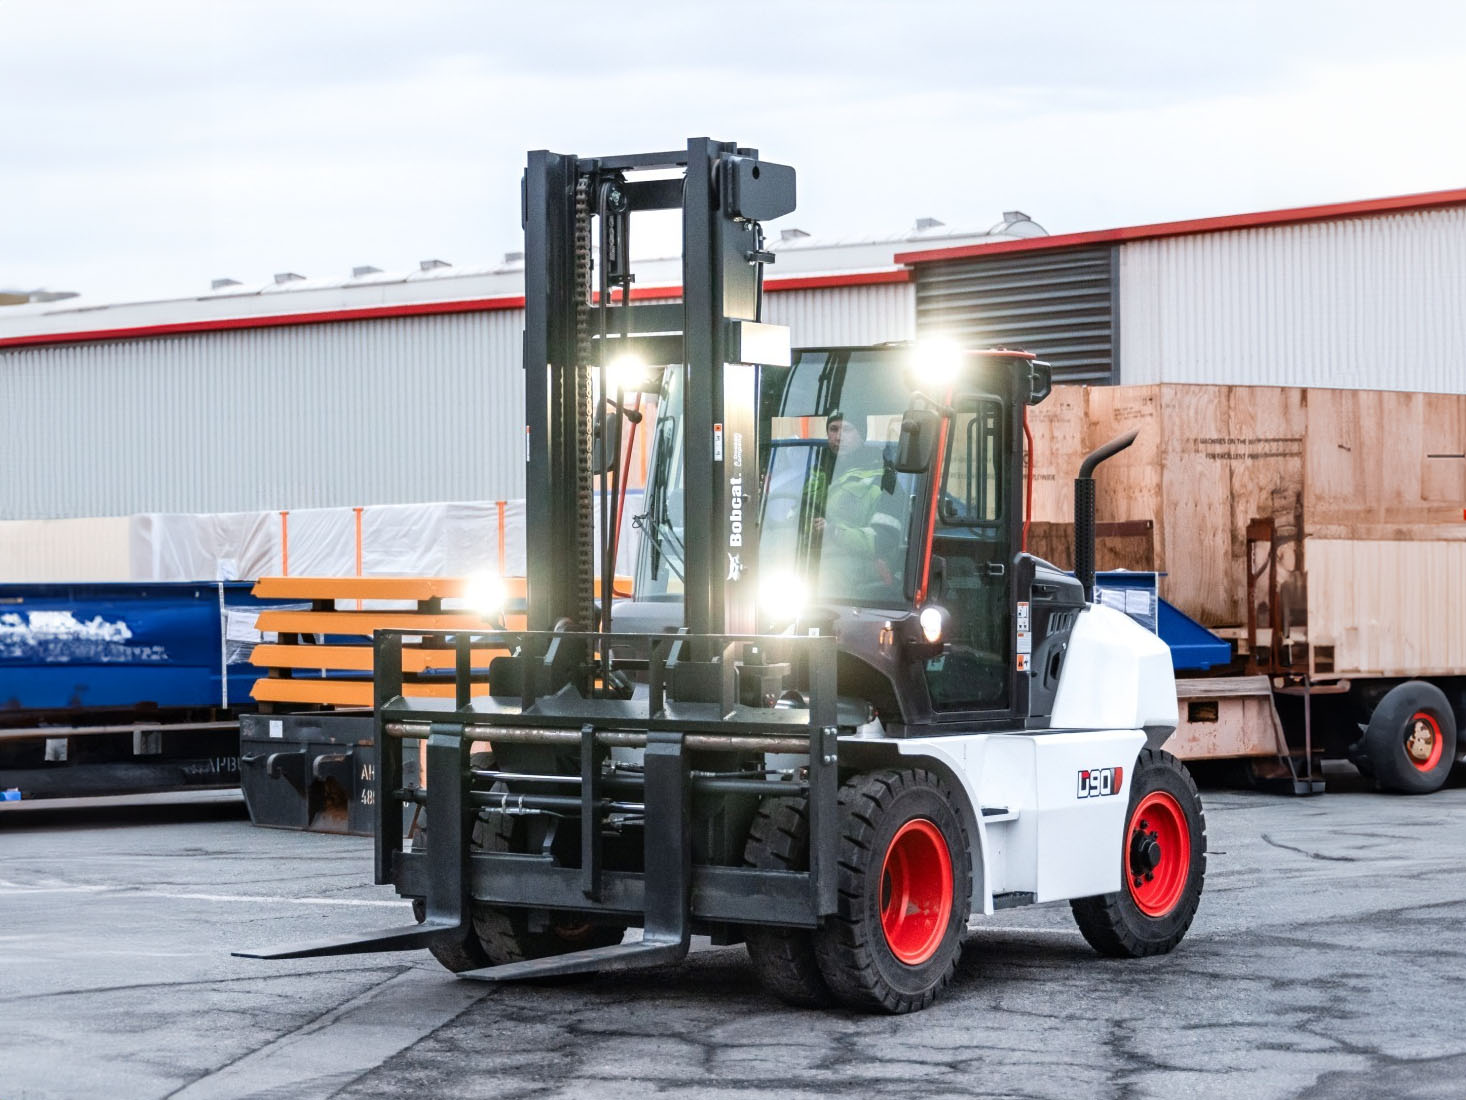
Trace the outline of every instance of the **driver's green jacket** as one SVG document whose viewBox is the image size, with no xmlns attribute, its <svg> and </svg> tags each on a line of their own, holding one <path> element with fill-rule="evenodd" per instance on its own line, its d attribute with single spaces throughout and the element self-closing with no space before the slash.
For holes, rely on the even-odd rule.
<svg viewBox="0 0 1466 1100">
<path fill-rule="evenodd" d="M 813 531 L 813 520 L 822 516 L 826 522 L 823 545 L 826 550 L 833 549 L 845 554 L 875 556 L 875 536 L 871 524 L 881 499 L 884 468 L 879 456 L 857 455 L 850 464 L 836 464 L 833 474 L 823 463 L 811 474 L 804 493 L 801 530 Z"/>
</svg>

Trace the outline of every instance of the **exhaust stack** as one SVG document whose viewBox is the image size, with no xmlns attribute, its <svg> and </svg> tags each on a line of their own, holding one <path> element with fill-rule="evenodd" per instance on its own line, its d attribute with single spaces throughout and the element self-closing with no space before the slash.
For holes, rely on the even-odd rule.
<svg viewBox="0 0 1466 1100">
<path fill-rule="evenodd" d="M 1075 481 L 1075 575 L 1082 585 L 1086 601 L 1092 604 L 1094 597 L 1095 563 L 1095 485 L 1092 475 L 1096 466 L 1127 448 L 1136 440 L 1139 431 L 1132 431 L 1106 443 L 1089 454 L 1083 461 Z"/>
</svg>

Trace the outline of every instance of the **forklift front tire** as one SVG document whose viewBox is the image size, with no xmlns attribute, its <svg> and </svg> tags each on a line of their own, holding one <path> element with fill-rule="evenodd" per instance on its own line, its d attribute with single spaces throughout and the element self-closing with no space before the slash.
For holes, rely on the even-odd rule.
<svg viewBox="0 0 1466 1100">
<path fill-rule="evenodd" d="M 1136 762 L 1120 856 L 1122 883 L 1119 892 L 1074 900 L 1070 904 L 1081 933 L 1095 950 L 1108 957 L 1137 958 L 1169 952 L 1182 940 L 1194 918 L 1204 883 L 1206 852 L 1205 822 L 1199 793 L 1188 771 L 1174 756 L 1161 750 L 1142 749 Z"/>
<path fill-rule="evenodd" d="M 971 871 L 969 840 L 946 784 L 935 774 L 920 768 L 863 773 L 846 781 L 839 794 L 838 910 L 814 934 L 816 954 L 822 975 L 837 1000 L 852 1008 L 896 1014 L 920 1010 L 933 1002 L 955 972 L 970 909 Z"/>
<path fill-rule="evenodd" d="M 441 937 L 429 946 L 428 950 L 438 962 L 450 971 L 456 973 L 476 969 L 490 965 L 490 959 L 484 951 L 474 930 L 470 927 L 459 937 Z M 424 852 L 428 841 L 426 824 L 419 824 L 413 833 L 412 844 L 413 851 Z M 422 898 L 413 898 L 412 907 L 415 920 L 421 924 L 426 918 L 426 905 Z"/>
<path fill-rule="evenodd" d="M 821 973 L 814 949 L 814 930 L 749 924 L 744 930 L 747 949 L 763 987 L 790 1006 L 814 1008 L 830 1005 L 832 994 Z M 809 868 L 809 830 L 806 799 L 768 798 L 763 801 L 750 829 L 745 847 L 745 864 L 764 870 L 804 872 Z"/>
</svg>

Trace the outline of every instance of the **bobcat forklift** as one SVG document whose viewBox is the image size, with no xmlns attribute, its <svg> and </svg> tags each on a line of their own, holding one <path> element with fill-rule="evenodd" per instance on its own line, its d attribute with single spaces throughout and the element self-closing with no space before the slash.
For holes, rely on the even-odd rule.
<svg viewBox="0 0 1466 1100">
<path fill-rule="evenodd" d="M 733 144 L 693 138 L 682 151 L 594 158 L 531 152 L 523 184 L 526 268 L 527 630 L 484 634 L 378 631 L 375 643 L 375 878 L 413 901 L 418 922 L 365 935 L 240 953 L 272 959 L 426 948 L 462 978 L 501 981 L 669 964 L 687 955 L 692 934 L 746 947 L 766 987 L 787 1002 L 901 1013 L 926 1007 L 951 979 L 971 914 L 1068 899 L 1083 935 L 1103 955 L 1137 957 L 1170 951 L 1190 927 L 1205 877 L 1205 827 L 1198 793 L 1185 769 L 1159 747 L 1178 722 L 1173 676 L 1165 644 L 1121 613 L 1093 603 L 1093 467 L 1130 442 L 1122 438 L 1088 456 L 1076 484 L 1076 578 L 1023 552 L 1023 410 L 1049 393 L 1049 368 L 1026 353 L 903 345 L 790 352 L 787 330 L 762 321 L 763 223 L 794 210 L 795 171 Z M 680 302 L 637 300 L 628 256 L 632 214 L 681 210 L 685 291 Z M 659 397 L 633 600 L 617 600 L 613 569 L 623 515 L 625 436 L 639 424 L 643 390 Z M 403 697 L 403 652 L 427 642 L 456 652 L 453 698 Z M 405 784 L 403 762 L 426 741 L 426 785 Z"/>
</svg>

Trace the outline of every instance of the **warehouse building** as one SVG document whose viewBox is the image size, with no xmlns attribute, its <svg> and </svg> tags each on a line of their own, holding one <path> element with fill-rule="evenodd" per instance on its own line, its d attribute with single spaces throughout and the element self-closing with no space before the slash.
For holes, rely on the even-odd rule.
<svg viewBox="0 0 1466 1100">
<path fill-rule="evenodd" d="M 407 275 L 364 266 L 334 281 L 281 272 L 262 286 L 218 278 L 208 294 L 193 299 L 100 305 L 81 298 L 0 309 L 0 400 L 12 413 L 0 449 L 8 483 L 0 496 L 0 580 L 201 579 L 280 572 L 352 572 L 359 549 L 365 572 L 461 572 L 478 563 L 484 547 L 517 568 L 523 472 L 523 258 L 513 253 L 494 268 L 468 269 L 429 259 Z M 1043 229 L 1015 211 L 988 230 L 959 231 L 926 217 L 907 232 L 882 238 L 827 240 L 784 229 L 766 285 L 765 320 L 790 326 L 796 344 L 865 344 L 914 337 L 915 311 L 910 269 L 893 261 L 897 251 L 930 246 L 952 247 L 1043 234 Z M 680 296 L 680 260 L 636 263 L 638 297 Z"/>
<path fill-rule="evenodd" d="M 522 472 L 522 263 L 513 255 L 495 268 L 464 270 L 431 259 L 406 276 L 363 267 L 341 281 L 282 274 L 261 287 L 218 279 L 211 293 L 196 299 L 93 307 L 83 298 L 0 309 L 0 398 L 11 413 L 0 451 L 9 478 L 0 499 L 0 577 L 12 580 L 250 576 L 265 572 L 349 572 L 361 560 L 366 572 L 457 572 L 488 547 L 515 567 Z M 824 241 L 786 229 L 767 283 L 766 319 L 789 326 L 796 345 L 864 344 L 944 332 L 980 344 L 1027 347 L 1052 362 L 1060 382 L 1193 382 L 1462 392 L 1466 387 L 1466 189 L 1332 205 L 1052 236 L 1015 211 L 984 233 L 958 233 L 924 218 L 911 233 L 883 239 Z M 638 266 L 638 288 L 651 297 L 679 294 L 676 261 Z"/>
</svg>

